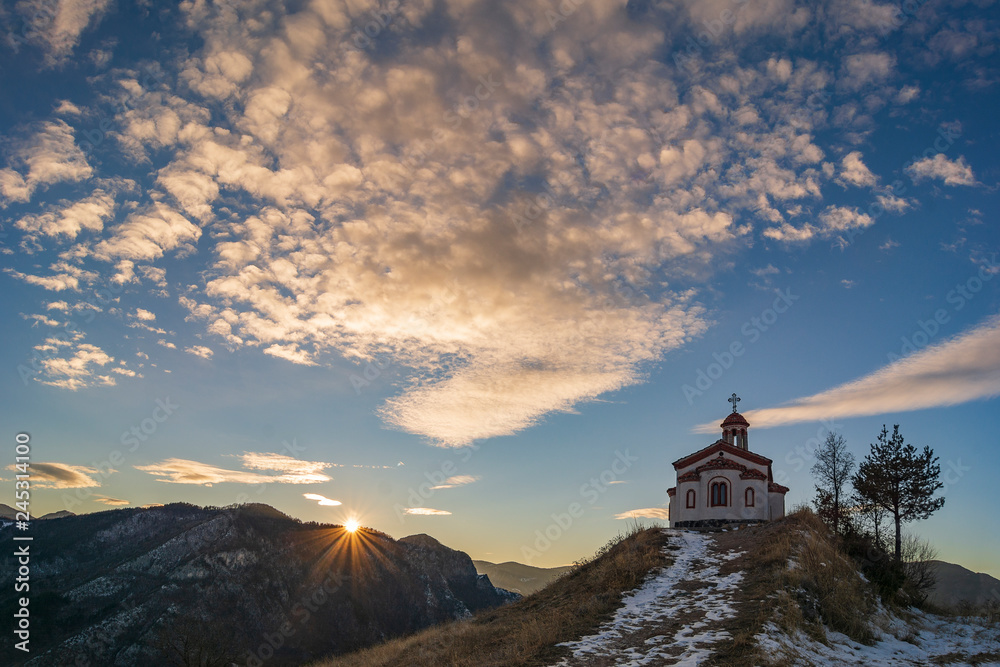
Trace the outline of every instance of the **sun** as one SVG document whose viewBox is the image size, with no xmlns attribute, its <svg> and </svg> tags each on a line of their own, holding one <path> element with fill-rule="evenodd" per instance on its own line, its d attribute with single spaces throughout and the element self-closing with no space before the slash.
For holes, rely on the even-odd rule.
<svg viewBox="0 0 1000 667">
<path fill-rule="evenodd" d="M 357 531 L 361 527 L 358 521 L 354 519 L 350 519 L 345 522 L 344 527 L 347 531 L 353 533 Z"/>
</svg>

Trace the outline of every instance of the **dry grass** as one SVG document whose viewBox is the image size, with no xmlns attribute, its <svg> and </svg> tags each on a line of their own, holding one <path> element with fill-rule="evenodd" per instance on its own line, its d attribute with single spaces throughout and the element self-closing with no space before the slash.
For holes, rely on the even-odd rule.
<svg viewBox="0 0 1000 667">
<path fill-rule="evenodd" d="M 416 667 L 503 666 L 522 666 L 550 664 L 569 654 L 568 650 L 555 644 L 577 639 L 592 632 L 620 606 L 622 594 L 641 585 L 648 575 L 669 563 L 663 552 L 667 539 L 661 530 L 635 526 L 630 533 L 618 536 L 601 549 L 595 557 L 540 591 L 513 604 L 481 614 L 471 620 L 434 627 L 417 634 L 354 653 L 318 662 L 313 667 L 373 667 L 404 665 Z"/>
<path fill-rule="evenodd" d="M 777 664 L 775 656 L 759 655 L 754 638 L 768 621 L 775 621 L 788 633 L 800 631 L 819 641 L 825 642 L 824 624 L 863 643 L 871 643 L 873 639 L 868 623 L 874 602 L 869 586 L 859 577 L 854 562 L 840 550 L 836 538 L 811 510 L 803 509 L 788 515 L 785 519 L 743 531 L 718 534 L 717 543 L 722 550 L 735 549 L 746 551 L 745 555 L 728 563 L 722 571 L 743 570 L 744 578 L 737 600 L 737 617 L 726 625 L 734 639 L 726 645 L 721 646 L 709 663 L 715 665 Z"/>
</svg>

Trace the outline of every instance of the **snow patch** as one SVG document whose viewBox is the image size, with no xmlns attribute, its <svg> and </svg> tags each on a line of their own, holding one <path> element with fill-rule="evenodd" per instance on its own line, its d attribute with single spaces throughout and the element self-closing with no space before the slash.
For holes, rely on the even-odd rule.
<svg viewBox="0 0 1000 667">
<path fill-rule="evenodd" d="M 662 664 L 665 658 L 677 665 L 698 665 L 711 655 L 713 646 L 721 640 L 730 638 L 729 633 L 713 626 L 734 616 L 733 593 L 742 579 L 742 572 L 735 572 L 725 576 L 719 575 L 719 567 L 724 562 L 740 556 L 743 552 L 730 552 L 720 556 L 709 554 L 710 537 L 699 533 L 665 530 L 671 540 L 663 554 L 674 554 L 674 563 L 652 575 L 639 588 L 623 596 L 623 606 L 618 609 L 613 619 L 601 626 L 596 634 L 560 644 L 572 649 L 572 657 L 559 662 L 555 667 L 584 664 L 592 659 L 603 664 L 626 666 Z M 672 634 L 658 634 L 642 641 L 631 641 L 636 635 L 663 627 L 671 617 L 695 612 L 697 620 L 685 625 Z M 676 588 L 681 582 L 696 582 L 703 585 L 692 592 Z"/>
</svg>

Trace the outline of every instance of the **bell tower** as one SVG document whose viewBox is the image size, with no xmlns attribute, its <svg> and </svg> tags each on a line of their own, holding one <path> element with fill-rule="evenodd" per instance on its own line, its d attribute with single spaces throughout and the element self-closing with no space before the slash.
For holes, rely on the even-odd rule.
<svg viewBox="0 0 1000 667">
<path fill-rule="evenodd" d="M 738 412 L 737 403 L 741 400 L 734 392 L 728 400 L 732 405 L 732 413 L 723 421 L 721 425 L 723 432 L 722 439 L 727 443 L 743 450 L 748 450 L 748 442 L 747 433 L 749 426 L 749 422 Z"/>
</svg>

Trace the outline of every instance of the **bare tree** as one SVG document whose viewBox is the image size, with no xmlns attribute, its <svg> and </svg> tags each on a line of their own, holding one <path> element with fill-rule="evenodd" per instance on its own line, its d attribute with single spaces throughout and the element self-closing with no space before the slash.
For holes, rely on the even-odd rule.
<svg viewBox="0 0 1000 667">
<path fill-rule="evenodd" d="M 933 590 L 937 582 L 935 566 L 933 562 L 937 557 L 937 550 L 929 541 L 911 533 L 905 533 L 902 538 L 902 556 L 906 578 L 904 587 L 914 605 L 922 605 Z"/>
<path fill-rule="evenodd" d="M 810 471 L 816 479 L 816 498 L 815 503 L 818 515 L 831 526 L 835 533 L 840 534 L 848 521 L 847 510 L 844 501 L 847 497 L 846 485 L 850 482 L 856 459 L 847 449 L 845 438 L 838 434 L 830 433 L 816 452 L 816 462 Z"/>
</svg>

